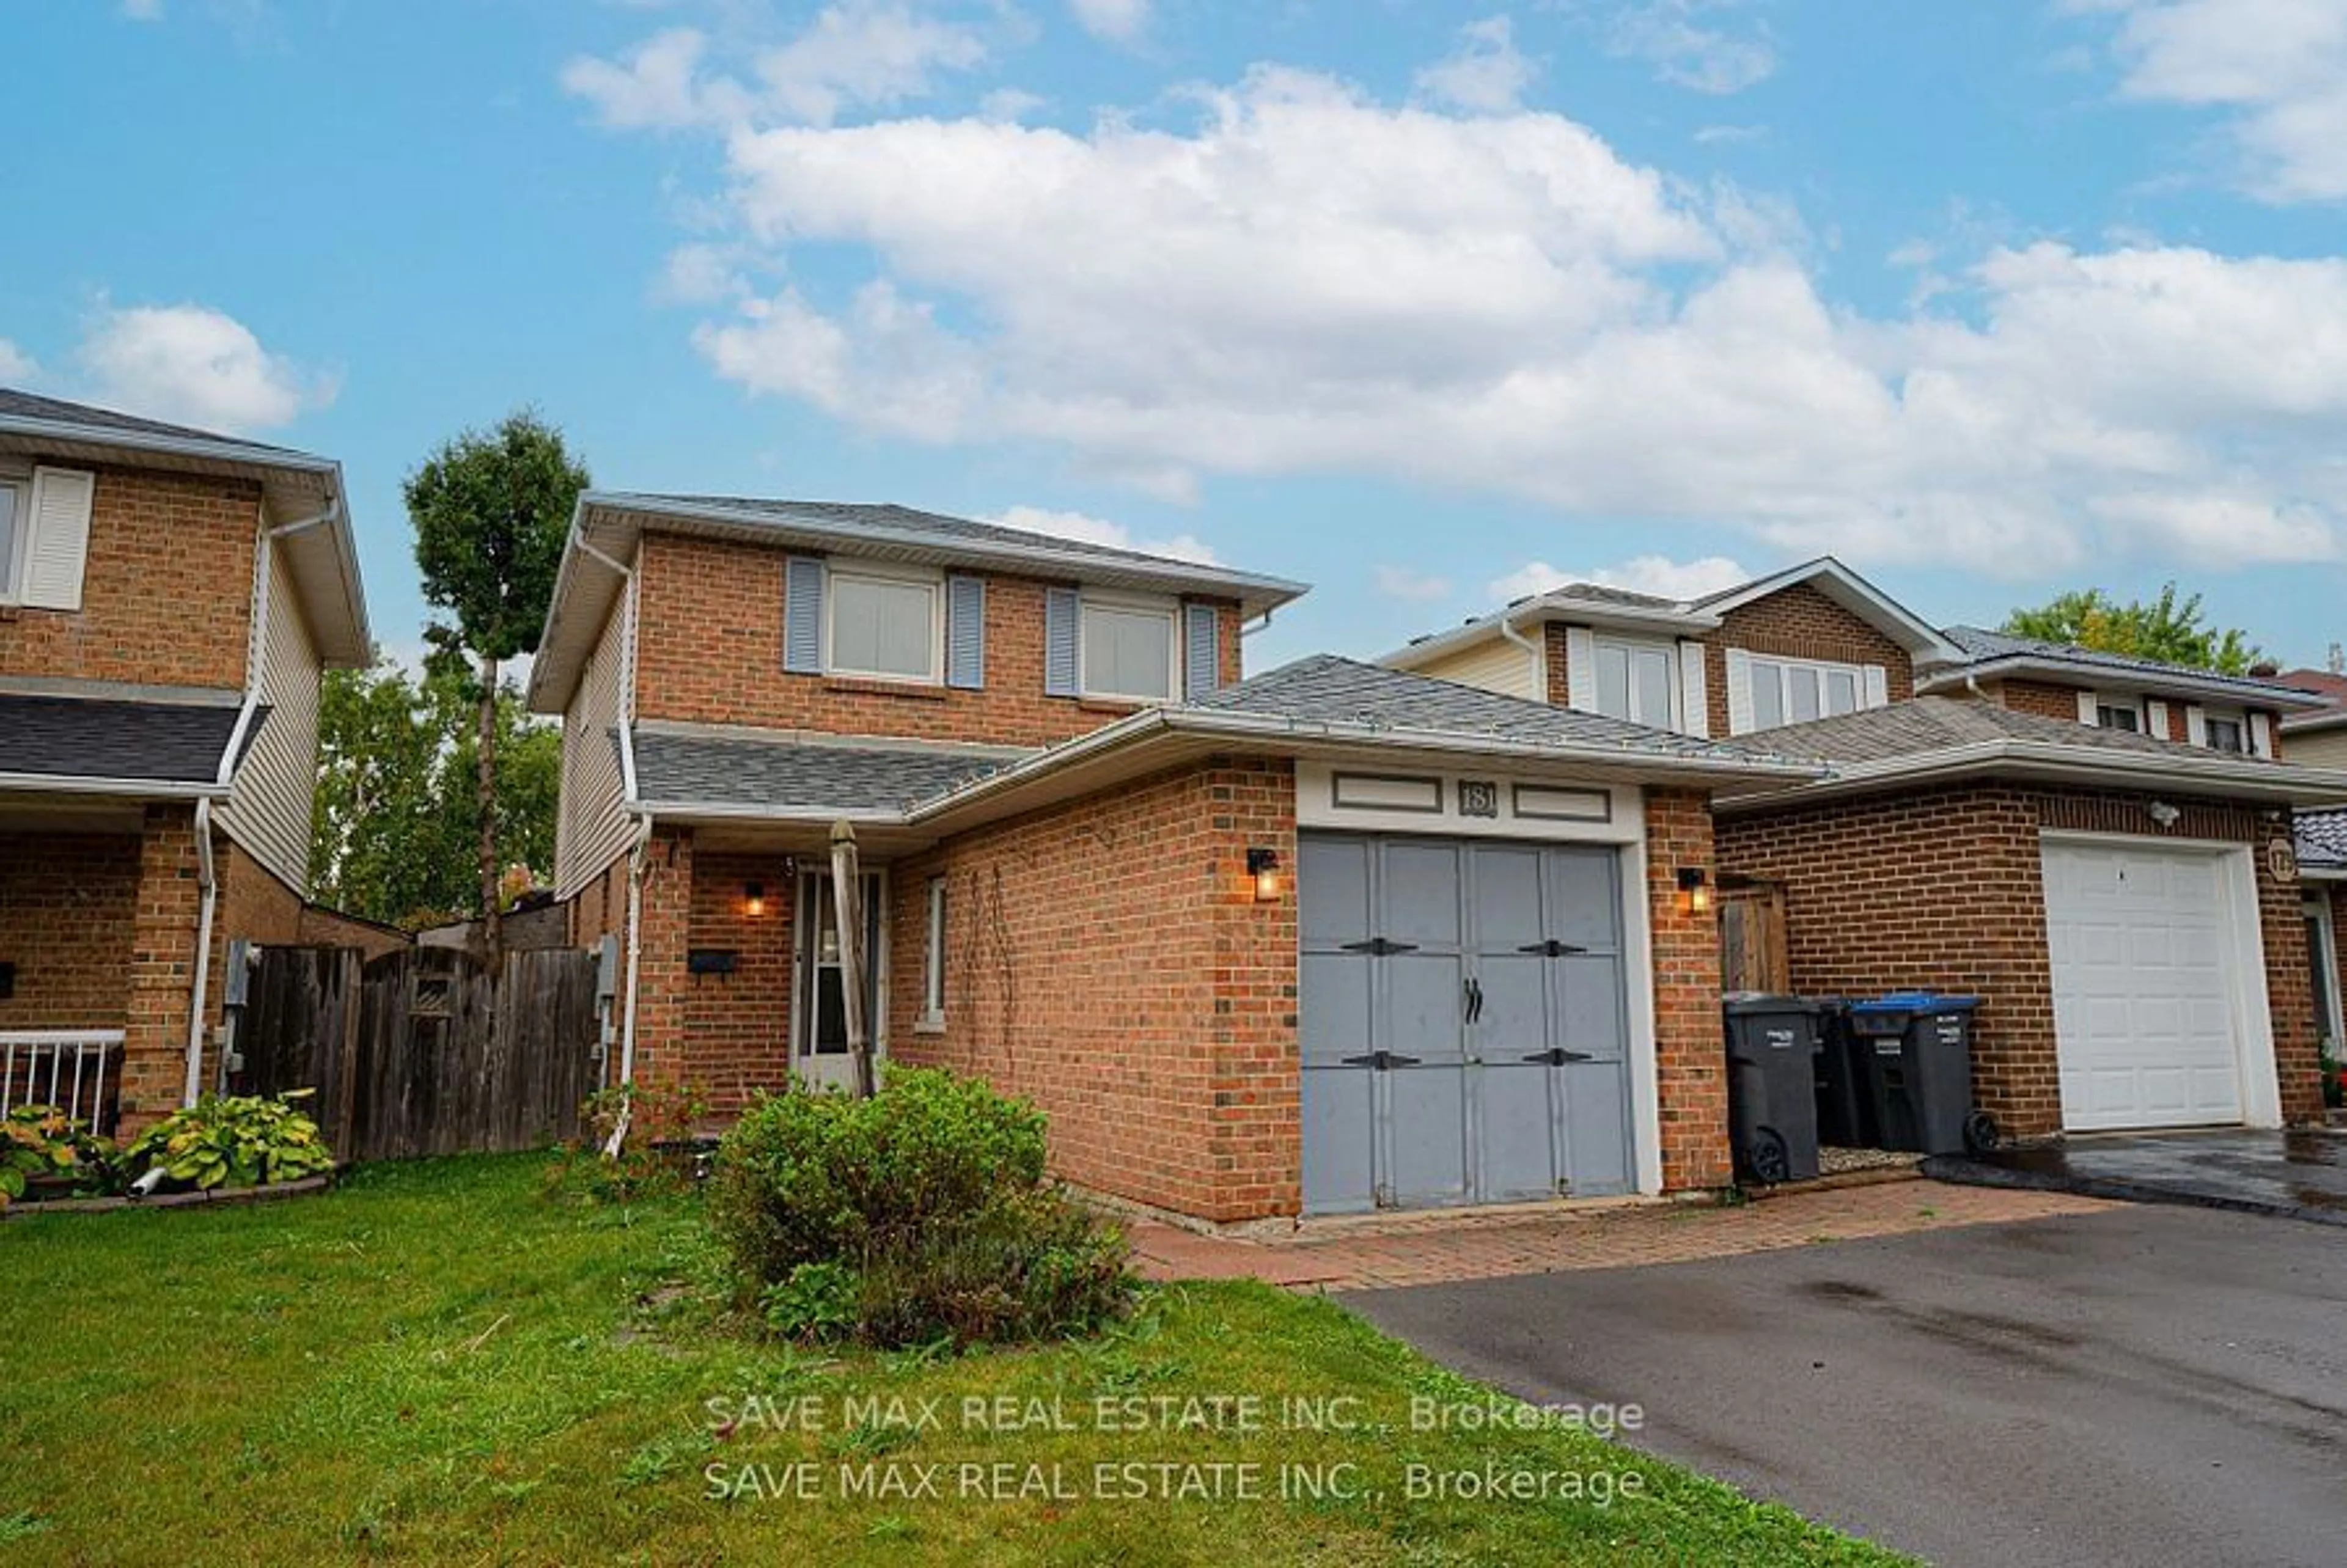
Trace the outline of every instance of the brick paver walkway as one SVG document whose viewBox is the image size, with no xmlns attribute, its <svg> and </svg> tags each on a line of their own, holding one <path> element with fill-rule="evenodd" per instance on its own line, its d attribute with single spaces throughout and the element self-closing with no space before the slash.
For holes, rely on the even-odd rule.
<svg viewBox="0 0 2347 1568">
<path fill-rule="evenodd" d="M 1876 1185 L 1784 1194 L 1734 1207 L 1668 1204 L 1613 1207 L 1520 1219 L 1417 1224 L 1391 1230 L 1301 1234 L 1269 1243 L 1202 1235 L 1153 1221 L 1129 1225 L 1142 1272 L 1157 1279 L 1254 1277 L 1294 1288 L 1334 1290 L 1400 1286 L 1528 1274 L 1679 1262 L 1867 1237 L 2098 1212 L 2119 1205 L 2061 1194 L 1902 1182 Z"/>
</svg>

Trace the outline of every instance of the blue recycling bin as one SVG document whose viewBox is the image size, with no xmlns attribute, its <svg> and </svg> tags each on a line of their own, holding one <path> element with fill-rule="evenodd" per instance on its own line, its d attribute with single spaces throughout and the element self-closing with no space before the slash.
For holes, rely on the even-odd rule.
<svg viewBox="0 0 2347 1568">
<path fill-rule="evenodd" d="M 1852 1003 L 1848 1013 L 1856 1055 L 1862 1065 L 1876 1132 L 1884 1149 L 1933 1154 L 1979 1153 L 1994 1146 L 1999 1137 L 1994 1121 L 1974 1104 L 1971 1052 L 1979 998 L 1910 990 Z"/>
</svg>

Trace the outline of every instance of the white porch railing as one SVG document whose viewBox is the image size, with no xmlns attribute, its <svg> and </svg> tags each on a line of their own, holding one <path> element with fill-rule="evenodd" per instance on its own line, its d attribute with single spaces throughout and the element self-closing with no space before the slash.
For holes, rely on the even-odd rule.
<svg viewBox="0 0 2347 1568">
<path fill-rule="evenodd" d="M 108 1068 L 118 1065 L 126 1033 L 124 1030 L 0 1030 L 0 1116 L 20 1104 L 46 1104 L 60 1107 L 74 1122 L 87 1122 L 93 1133 L 101 1133 L 114 1098 L 108 1094 Z"/>
</svg>

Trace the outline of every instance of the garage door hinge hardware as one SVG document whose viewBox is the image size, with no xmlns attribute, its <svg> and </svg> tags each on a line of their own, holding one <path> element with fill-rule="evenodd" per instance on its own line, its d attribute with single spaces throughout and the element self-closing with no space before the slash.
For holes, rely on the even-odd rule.
<svg viewBox="0 0 2347 1568">
<path fill-rule="evenodd" d="M 1395 1067 L 1419 1064 L 1420 1059 L 1401 1055 L 1382 1049 L 1367 1054 L 1343 1058 L 1344 1064 L 1368 1066 L 1377 1071 L 1388 1071 Z"/>
<path fill-rule="evenodd" d="M 1587 948 L 1552 938 L 1542 942 L 1524 945 L 1518 949 L 1521 953 L 1555 958 L 1586 953 Z"/>
<path fill-rule="evenodd" d="M 1561 1067 L 1571 1063 L 1590 1061 L 1596 1060 L 1592 1054 L 1570 1050 L 1560 1047 L 1525 1055 L 1522 1060 L 1527 1062 L 1544 1063 L 1553 1067 Z"/>
<path fill-rule="evenodd" d="M 1390 956 L 1418 950 L 1415 944 L 1396 942 L 1383 937 L 1378 937 L 1365 941 L 1345 944 L 1343 951 L 1363 953 L 1378 957 Z"/>
</svg>

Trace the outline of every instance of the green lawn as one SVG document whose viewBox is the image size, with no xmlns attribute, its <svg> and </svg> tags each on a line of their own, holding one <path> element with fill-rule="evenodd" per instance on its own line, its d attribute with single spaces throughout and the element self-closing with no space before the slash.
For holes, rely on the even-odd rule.
<svg viewBox="0 0 2347 1568">
<path fill-rule="evenodd" d="M 336 1562 L 370 1559 L 470 1563 L 968 1562 L 1878 1563 L 1892 1558 L 1576 1431 L 1413 1431 L 1412 1396 L 1455 1407 L 1485 1396 L 1331 1305 L 1245 1284 L 1154 1291 L 1133 1322 L 1099 1342 L 1016 1354 L 822 1358 L 729 1335 L 705 1303 L 711 1265 L 687 1201 L 598 1208 L 541 1198 L 537 1158 L 482 1158 L 364 1170 L 323 1197 L 228 1209 L 32 1217 L 1 1225 L 0 1559 L 12 1563 Z M 1409 1498 L 1409 1466 L 1567 1493 L 1542 1501 Z M 1281 1402 L 1308 1399 L 1349 1431 L 1296 1431 Z M 1255 1416 L 1226 1404 L 1225 1430 L 1198 1429 L 1213 1396 L 1260 1399 Z M 940 1496 L 843 1497 L 845 1477 L 874 1484 Z M 1315 1481 L 1343 1496 L 1281 1496 Z M 1611 1483 L 1620 1493 L 1602 1507 L 1585 1494 Z M 820 1430 L 786 1425 L 812 1408 Z"/>
</svg>

